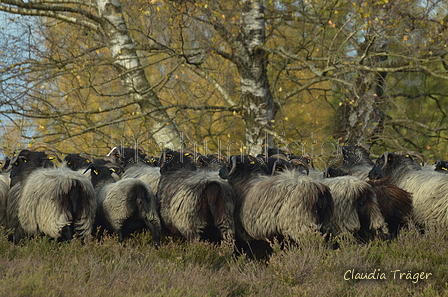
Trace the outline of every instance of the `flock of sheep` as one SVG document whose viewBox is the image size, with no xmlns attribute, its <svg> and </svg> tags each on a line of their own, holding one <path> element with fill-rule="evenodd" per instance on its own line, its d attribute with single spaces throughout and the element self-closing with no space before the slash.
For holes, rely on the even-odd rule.
<svg viewBox="0 0 448 297">
<path fill-rule="evenodd" d="M 327 168 L 325 172 L 316 171 L 309 156 L 296 156 L 277 149 L 268 150 L 265 156 L 235 155 L 226 160 L 215 154 L 204 156 L 186 149 L 175 151 L 167 149 L 157 158 L 147 155 L 141 148 L 114 147 L 103 159 L 95 159 L 85 154 L 68 154 L 62 161 L 54 150 L 24 150 L 4 162 L 0 182 L 0 225 L 11 230 L 10 239 L 15 243 L 28 236 L 44 235 L 60 240 L 70 240 L 75 236 L 88 239 L 106 232 L 117 234 L 120 242 L 132 233 L 148 229 L 157 248 L 161 243 L 161 238 L 167 236 L 180 237 L 187 241 L 206 240 L 213 242 L 229 241 L 234 243 L 237 251 L 249 254 L 261 247 L 265 253 L 269 253 L 269 242 L 274 239 L 287 240 L 298 244 L 306 232 L 320 232 L 327 238 L 349 235 L 364 243 L 375 238 L 391 239 L 412 220 L 421 228 L 448 227 L 448 175 L 444 174 L 447 164 L 438 162 L 435 170 L 422 165 L 418 154 L 404 153 L 386 153 L 374 162 L 370 159 L 368 150 L 361 146 L 344 146 L 342 150 L 344 163 L 336 168 Z"/>
</svg>

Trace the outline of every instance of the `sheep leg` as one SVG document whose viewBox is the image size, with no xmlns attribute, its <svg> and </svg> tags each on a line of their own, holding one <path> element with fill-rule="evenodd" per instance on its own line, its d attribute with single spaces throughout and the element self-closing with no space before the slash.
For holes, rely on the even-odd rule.
<svg viewBox="0 0 448 297">
<path fill-rule="evenodd" d="M 124 240 L 124 235 L 122 229 L 118 230 L 119 243 L 120 242 L 121 244 Z"/>
<path fill-rule="evenodd" d="M 146 225 L 150 231 L 152 237 L 155 245 L 157 249 L 160 245 L 160 234 L 159 230 L 150 222 L 151 221 L 145 220 Z"/>
<path fill-rule="evenodd" d="M 73 227 L 72 225 L 67 225 L 63 227 L 61 231 L 61 240 L 64 241 L 68 241 L 72 239 L 74 234 Z"/>
</svg>

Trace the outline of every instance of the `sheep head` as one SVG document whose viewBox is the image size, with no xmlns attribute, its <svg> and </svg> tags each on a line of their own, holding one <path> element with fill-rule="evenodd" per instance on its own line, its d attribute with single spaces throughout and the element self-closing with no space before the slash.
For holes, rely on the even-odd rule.
<svg viewBox="0 0 448 297">
<path fill-rule="evenodd" d="M 9 166 L 5 172 L 10 172 L 11 182 L 11 187 L 23 179 L 27 177 L 29 173 L 36 169 L 44 167 L 53 167 L 56 165 L 52 162 L 55 158 L 52 151 L 50 155 L 43 151 L 39 152 L 27 150 L 22 150 L 18 155 L 12 158 Z"/>
<path fill-rule="evenodd" d="M 330 178 L 334 177 L 350 175 L 350 171 L 346 168 L 344 167 L 336 168 L 328 167 L 325 172 L 324 174 L 324 178 Z"/>
<path fill-rule="evenodd" d="M 98 185 L 101 182 L 107 183 L 111 183 L 115 182 L 113 175 L 117 171 L 112 167 L 111 167 L 103 165 L 97 165 L 93 163 L 91 163 L 84 172 L 84 174 L 90 171 L 91 181 L 94 187 Z"/>
<path fill-rule="evenodd" d="M 291 159 L 290 162 L 296 169 L 296 170 L 301 171 L 305 170 L 307 176 L 308 174 L 309 176 L 309 163 L 306 163 L 306 159 L 305 161 L 301 159 Z"/>
<path fill-rule="evenodd" d="M 69 154 L 64 157 L 64 161 L 66 162 L 68 168 L 69 168 L 76 171 L 77 170 L 85 168 L 90 165 L 94 161 L 92 157 L 86 154 L 71 153 L 73 154 Z"/>
<path fill-rule="evenodd" d="M 145 161 L 146 153 L 140 148 L 117 146 L 116 145 L 107 155 L 108 157 L 112 157 L 114 162 L 123 166 L 125 166 L 129 164 L 140 163 L 138 162 L 144 163 L 148 163 L 146 162 Z"/>
<path fill-rule="evenodd" d="M 445 161 L 437 160 L 435 166 L 435 171 L 436 171 L 444 173 L 448 173 L 448 161 Z"/>
<path fill-rule="evenodd" d="M 342 151 L 344 163 L 344 165 L 350 168 L 356 165 L 366 165 L 373 166 L 374 164 L 370 158 L 369 157 L 370 154 L 368 148 L 365 146 L 358 145 L 354 146 L 344 146 L 342 147 Z"/>
<path fill-rule="evenodd" d="M 390 176 L 392 172 L 399 168 L 406 168 L 410 170 L 418 170 L 422 167 L 417 163 L 414 162 L 413 157 L 409 154 L 401 152 L 397 153 L 390 153 L 386 152 L 377 159 L 375 165 L 369 173 L 369 178 L 373 180 L 382 178 Z"/>
<path fill-rule="evenodd" d="M 221 178 L 226 179 L 241 175 L 262 174 L 266 175 L 266 169 L 262 165 L 257 158 L 250 155 L 235 155 L 230 157 L 230 162 L 221 168 L 219 174 Z"/>
<path fill-rule="evenodd" d="M 163 174 L 172 171 L 176 171 L 181 169 L 185 169 L 193 171 L 197 170 L 197 166 L 195 164 L 195 160 L 194 155 L 189 152 L 175 151 L 168 149 L 166 149 L 162 154 L 159 159 L 160 174 Z"/>
<path fill-rule="evenodd" d="M 312 158 L 310 154 L 307 153 L 300 156 L 293 156 L 291 157 L 291 161 L 296 160 L 298 160 L 305 164 L 306 164 L 307 168 L 314 168 L 314 166 Z M 296 162 L 298 161 L 293 161 Z"/>
</svg>

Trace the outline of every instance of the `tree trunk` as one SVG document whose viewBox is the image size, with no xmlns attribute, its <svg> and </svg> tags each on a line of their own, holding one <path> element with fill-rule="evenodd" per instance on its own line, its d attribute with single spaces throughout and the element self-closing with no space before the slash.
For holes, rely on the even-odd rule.
<svg viewBox="0 0 448 297">
<path fill-rule="evenodd" d="M 121 81 L 124 88 L 129 94 L 131 98 L 136 104 L 139 110 L 144 116 L 146 122 L 151 124 L 149 129 L 155 142 L 161 147 L 166 147 L 174 149 L 178 149 L 182 146 L 180 133 L 166 111 L 160 109 L 162 105 L 157 95 L 153 90 L 149 82 L 146 77 L 137 54 L 134 41 L 130 35 L 122 13 L 121 1 L 117 0 L 97 0 L 98 5 L 99 15 L 105 20 L 102 24 L 103 29 L 107 35 L 109 48 L 115 64 L 119 70 L 121 75 Z"/>
<path fill-rule="evenodd" d="M 383 123 L 386 116 L 381 107 L 383 102 L 384 84 L 387 73 L 363 71 L 359 71 L 353 82 L 353 86 L 344 99 L 335 114 L 334 121 L 334 137 L 343 143 L 358 143 L 373 144 L 378 137 L 383 131 Z M 374 54 L 385 53 L 388 45 L 388 41 L 381 38 L 373 38 L 363 43 L 360 47 L 361 54 L 367 53 L 372 58 L 364 59 L 361 64 L 372 66 L 377 66 L 382 62 L 386 60 L 385 56 Z"/>
<path fill-rule="evenodd" d="M 265 44 L 265 26 L 264 5 L 264 1 L 242 0 L 243 7 L 241 25 L 241 41 L 236 49 L 234 53 L 236 65 L 240 75 L 241 89 L 241 100 L 244 111 L 243 118 L 245 122 L 245 140 L 247 148 L 247 153 L 255 155 L 263 152 L 263 146 L 266 145 L 270 147 L 274 147 L 273 124 L 277 110 L 270 88 L 266 70 L 267 62 L 267 56 L 265 51 L 259 47 Z"/>
</svg>

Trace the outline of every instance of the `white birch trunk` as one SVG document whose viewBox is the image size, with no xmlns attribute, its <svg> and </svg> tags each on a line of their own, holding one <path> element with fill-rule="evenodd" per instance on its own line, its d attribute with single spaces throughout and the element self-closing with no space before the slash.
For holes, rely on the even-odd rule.
<svg viewBox="0 0 448 297">
<path fill-rule="evenodd" d="M 97 0 L 99 16 L 105 20 L 102 24 L 103 29 L 108 37 L 109 48 L 115 64 L 122 70 L 122 82 L 123 86 L 129 93 L 131 98 L 137 105 L 141 112 L 145 114 L 151 112 L 146 118 L 146 121 L 150 123 L 150 129 L 153 139 L 162 147 L 177 149 L 181 148 L 181 136 L 176 126 L 164 110 L 157 110 L 163 106 L 156 94 L 152 89 L 150 84 L 146 77 L 137 54 L 134 41 L 130 36 L 122 11 L 121 2 L 118 0 Z"/>
<path fill-rule="evenodd" d="M 277 110 L 269 85 L 266 68 L 267 58 L 265 51 L 261 48 L 264 44 L 265 40 L 265 28 L 264 1 L 244 0 L 242 2 L 243 9 L 241 22 L 242 38 L 242 42 L 236 49 L 237 58 L 236 63 L 240 76 L 243 108 L 246 110 L 243 116 L 246 126 L 245 135 L 246 139 L 247 153 L 255 155 L 263 152 L 263 145 L 274 146 L 273 139 L 273 122 Z"/>
</svg>

